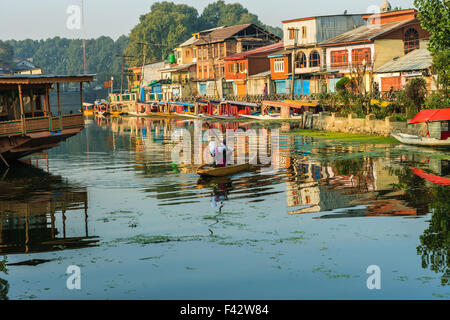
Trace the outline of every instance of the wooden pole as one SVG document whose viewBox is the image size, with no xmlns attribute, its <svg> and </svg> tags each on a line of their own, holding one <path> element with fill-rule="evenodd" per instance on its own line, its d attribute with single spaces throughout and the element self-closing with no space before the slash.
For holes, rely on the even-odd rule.
<svg viewBox="0 0 450 320">
<path fill-rule="evenodd" d="M 80 82 L 80 102 L 81 110 L 83 110 L 83 82 Z"/>
<path fill-rule="evenodd" d="M 24 134 L 26 133 L 25 122 L 25 118 L 23 104 L 23 98 L 22 89 L 22 85 L 18 85 L 19 95 L 19 101 L 21 114 L 22 128 L 22 133 Z"/>
<path fill-rule="evenodd" d="M 58 108 L 58 115 L 61 116 L 61 107 L 60 92 L 60 83 L 57 83 L 57 92 Z"/>
<path fill-rule="evenodd" d="M 33 90 L 31 88 L 29 91 L 30 97 L 31 109 L 32 113 L 32 117 L 36 116 L 35 115 L 35 98 L 33 94 Z"/>
</svg>

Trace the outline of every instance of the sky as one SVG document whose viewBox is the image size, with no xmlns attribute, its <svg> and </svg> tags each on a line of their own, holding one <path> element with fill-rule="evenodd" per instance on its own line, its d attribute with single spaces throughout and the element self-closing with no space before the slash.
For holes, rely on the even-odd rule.
<svg viewBox="0 0 450 320">
<path fill-rule="evenodd" d="M 16 0 L 12 1 L 0 0 L 0 40 L 46 39 L 57 36 L 69 38 L 83 38 L 83 33 L 77 26 L 76 11 L 73 11 L 73 6 L 81 6 L 82 0 Z M 225 3 L 232 3 L 239 2 L 252 13 L 256 14 L 263 23 L 274 26 L 281 26 L 282 20 L 321 15 L 342 14 L 346 10 L 350 13 L 365 13 L 370 11 L 370 7 L 379 6 L 384 0 L 246 0 L 226 0 Z M 100 36 L 109 36 L 115 40 L 122 35 L 129 35 L 130 31 L 139 21 L 139 16 L 150 11 L 150 6 L 158 0 L 84 0 L 85 22 L 85 29 L 84 33 L 86 38 L 96 38 Z M 177 3 L 184 3 L 196 8 L 200 14 L 205 6 L 216 0 L 167 0 Z M 399 6 L 404 9 L 413 7 L 413 0 L 390 0 L 392 7 Z"/>
</svg>

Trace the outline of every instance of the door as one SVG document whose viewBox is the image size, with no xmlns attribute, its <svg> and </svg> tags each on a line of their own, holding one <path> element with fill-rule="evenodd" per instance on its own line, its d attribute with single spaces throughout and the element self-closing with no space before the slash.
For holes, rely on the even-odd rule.
<svg viewBox="0 0 450 320">
<path fill-rule="evenodd" d="M 276 93 L 279 94 L 285 94 L 286 92 L 286 80 L 275 80 L 276 88 Z"/>
</svg>

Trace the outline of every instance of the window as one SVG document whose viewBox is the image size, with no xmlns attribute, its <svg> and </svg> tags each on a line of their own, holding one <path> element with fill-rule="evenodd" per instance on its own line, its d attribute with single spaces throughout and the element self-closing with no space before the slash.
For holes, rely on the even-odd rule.
<svg viewBox="0 0 450 320">
<path fill-rule="evenodd" d="M 419 44 L 419 34 L 416 29 L 410 28 L 408 29 L 407 29 L 405 33 L 404 44 L 404 53 L 406 54 L 416 49 L 419 49 L 420 45 Z"/>
<path fill-rule="evenodd" d="M 302 37 L 303 39 L 307 38 L 307 28 L 308 27 L 304 26 L 302 28 Z"/>
<path fill-rule="evenodd" d="M 366 63 L 370 63 L 371 61 L 371 49 L 369 48 L 364 48 L 362 49 L 353 49 L 352 52 L 352 64 L 354 65 L 358 65 L 363 64 L 364 60 Z"/>
<path fill-rule="evenodd" d="M 195 49 L 193 49 L 193 58 L 196 58 L 197 56 L 197 50 Z"/>
<path fill-rule="evenodd" d="M 186 58 L 188 58 L 190 56 L 190 52 L 188 49 L 185 53 Z"/>
<path fill-rule="evenodd" d="M 221 45 L 220 46 L 220 56 L 223 57 L 225 56 L 225 44 Z"/>
<path fill-rule="evenodd" d="M 284 60 L 283 58 L 279 58 L 274 60 L 274 72 L 276 73 L 280 73 L 285 71 L 284 68 Z"/>
<path fill-rule="evenodd" d="M 339 51 L 332 51 L 331 54 L 331 66 L 333 67 L 337 67 L 348 66 L 348 51 L 346 50 L 341 50 Z"/>
<path fill-rule="evenodd" d="M 200 48 L 198 51 L 198 56 L 201 61 L 202 55 L 202 51 Z"/>
<path fill-rule="evenodd" d="M 320 57 L 319 53 L 315 50 L 313 50 L 310 54 L 310 59 L 309 57 L 310 63 L 310 67 L 319 67 L 320 65 Z"/>
<path fill-rule="evenodd" d="M 296 60 L 295 62 L 296 68 L 306 68 L 307 66 L 307 60 L 306 56 L 304 52 L 299 52 L 296 56 Z"/>
<path fill-rule="evenodd" d="M 289 35 L 289 40 L 294 40 L 294 38 L 295 30 L 293 29 L 288 29 Z"/>
</svg>

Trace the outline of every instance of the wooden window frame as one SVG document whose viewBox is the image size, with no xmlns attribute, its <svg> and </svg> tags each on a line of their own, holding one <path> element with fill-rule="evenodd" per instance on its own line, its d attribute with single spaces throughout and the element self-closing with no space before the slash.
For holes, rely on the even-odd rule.
<svg viewBox="0 0 450 320">
<path fill-rule="evenodd" d="M 310 52 L 309 59 L 309 66 L 312 67 L 320 67 L 321 63 L 321 58 L 320 53 L 316 50 L 314 50 Z M 315 53 L 318 55 L 316 56 L 312 55 Z M 317 63 L 317 65 L 313 65 L 316 63 Z"/>
<path fill-rule="evenodd" d="M 409 28 L 405 31 L 404 38 L 404 53 L 405 55 L 415 50 L 420 48 L 419 32 L 414 28 Z"/>
<path fill-rule="evenodd" d="M 302 39 L 306 39 L 307 37 L 307 28 L 306 26 L 302 26 Z"/>
<path fill-rule="evenodd" d="M 297 52 L 296 56 L 295 63 L 296 68 L 307 68 L 308 66 L 307 55 L 302 51 L 298 52 Z M 301 55 L 304 59 L 304 63 L 300 64 L 301 60 L 299 58 Z"/>
<path fill-rule="evenodd" d="M 285 71 L 285 59 L 283 58 L 276 58 L 274 61 L 274 72 L 277 73 L 284 73 Z"/>
<path fill-rule="evenodd" d="M 348 62 L 349 64 L 348 57 L 348 50 L 334 50 L 336 51 L 331 51 L 330 56 L 330 66 L 333 67 L 348 67 Z"/>
<path fill-rule="evenodd" d="M 371 58 L 371 49 L 369 48 L 359 48 L 357 49 L 352 49 L 352 65 L 360 65 L 362 64 L 365 59 L 366 61 L 366 63 L 370 63 L 372 59 Z"/>
</svg>

